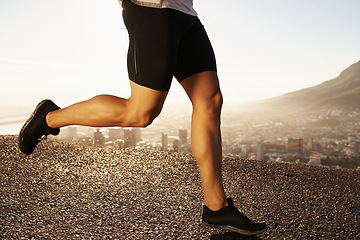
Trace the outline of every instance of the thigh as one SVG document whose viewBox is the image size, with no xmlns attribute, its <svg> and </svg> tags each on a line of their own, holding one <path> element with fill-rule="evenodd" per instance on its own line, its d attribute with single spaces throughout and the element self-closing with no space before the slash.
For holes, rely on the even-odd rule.
<svg viewBox="0 0 360 240">
<path fill-rule="evenodd" d="M 159 91 L 168 91 L 170 87 L 176 62 L 177 50 L 175 37 L 172 33 L 169 11 L 166 9 L 159 9 L 139 6 L 129 1 L 125 1 L 123 13 L 125 24 L 129 33 L 128 65 L 128 71 L 130 80 L 142 86 Z"/>
<path fill-rule="evenodd" d="M 180 83 L 187 94 L 192 103 L 194 107 L 197 106 L 201 106 L 214 99 L 218 97 L 221 98 L 221 92 L 218 77 L 216 71 L 205 71 L 193 75 L 187 78 L 180 82 Z"/>
<path fill-rule="evenodd" d="M 182 37 L 179 46 L 179 53 L 177 59 L 177 64 L 175 74 L 175 76 L 179 82 L 195 74 L 207 71 L 217 71 L 215 55 L 210 41 L 206 32 L 203 26 L 197 17 L 193 22 L 192 26 L 188 32 Z"/>
<path fill-rule="evenodd" d="M 129 99 L 129 106 L 140 115 L 149 114 L 156 116 L 161 112 L 164 103 L 168 93 L 167 91 L 160 91 L 148 88 L 140 85 L 132 81 L 130 81 L 131 91 L 131 95 Z"/>
</svg>

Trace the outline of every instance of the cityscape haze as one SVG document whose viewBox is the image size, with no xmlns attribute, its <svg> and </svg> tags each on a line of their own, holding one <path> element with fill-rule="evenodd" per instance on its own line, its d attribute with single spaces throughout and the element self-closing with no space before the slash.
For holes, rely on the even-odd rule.
<svg viewBox="0 0 360 240">
<path fill-rule="evenodd" d="M 335 167 L 341 167 L 360 170 L 360 65 L 360 60 L 342 71 L 338 77 L 320 84 L 311 88 L 304 89 L 265 101 L 246 103 L 224 104 L 222 120 L 223 155 L 239 159 L 254 159 L 268 161 L 298 163 Z M 164 151 L 178 151 L 191 154 L 190 136 L 191 126 L 191 104 L 170 104 L 163 109 L 159 117 L 148 128 L 99 128 L 71 127 L 62 129 L 60 136 L 55 138 L 70 141 L 75 141 L 80 143 L 97 147 L 136 148 L 143 148 Z M 0 121 L 0 134 L 17 134 L 26 118 L 22 115 L 14 115 Z"/>
<path fill-rule="evenodd" d="M 260 114 L 250 114 L 244 115 L 236 113 L 232 114 L 228 113 L 223 118 L 222 130 L 223 136 L 223 155 L 232 158 L 294 163 L 333 167 L 339 167 L 360 170 L 360 118 L 360 109 L 355 110 L 332 110 L 307 113 L 281 118 L 267 117 Z M 56 139 L 76 142 L 90 146 L 124 148 L 141 148 L 162 151 L 173 151 L 191 154 L 190 135 L 190 116 L 179 112 L 175 113 L 168 112 L 163 114 L 150 126 L 144 129 L 136 128 L 101 128 L 71 127 L 63 129 L 60 135 Z M 95 136 L 100 133 L 103 140 L 99 141 Z"/>
</svg>

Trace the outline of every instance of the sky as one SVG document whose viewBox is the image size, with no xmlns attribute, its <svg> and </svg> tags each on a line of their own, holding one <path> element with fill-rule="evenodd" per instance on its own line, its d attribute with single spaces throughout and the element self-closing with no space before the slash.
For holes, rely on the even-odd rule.
<svg viewBox="0 0 360 240">
<path fill-rule="evenodd" d="M 360 13 L 360 1 L 355 0 L 211 0 L 194 0 L 194 6 L 211 40 L 216 55 L 220 82 L 225 102 L 240 102 L 274 97 L 289 92 L 316 85 L 336 77 L 347 67 L 360 60 Z M 111 94 L 123 97 L 129 97 L 130 91 L 126 66 L 126 58 L 128 43 L 128 36 L 122 20 L 121 7 L 116 0 L 31 0 L 0 0 L 0 106 L 34 106 L 44 98 L 50 98 L 61 107 L 90 98 L 98 94 Z M 166 102 L 181 103 L 188 102 L 186 96 L 175 79 Z"/>
</svg>

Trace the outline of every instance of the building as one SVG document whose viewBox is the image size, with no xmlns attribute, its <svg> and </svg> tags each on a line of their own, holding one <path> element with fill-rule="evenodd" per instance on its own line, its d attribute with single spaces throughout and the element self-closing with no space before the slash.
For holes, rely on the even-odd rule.
<svg viewBox="0 0 360 240">
<path fill-rule="evenodd" d="M 265 141 L 262 140 L 258 141 L 257 146 L 257 159 L 263 161 L 264 159 L 264 142 Z"/>
<path fill-rule="evenodd" d="M 302 138 L 298 139 L 295 139 L 289 138 L 286 147 L 286 152 L 289 153 L 303 153 L 303 140 Z"/>
<path fill-rule="evenodd" d="M 131 129 L 134 133 L 134 137 L 135 139 L 134 142 L 135 140 L 135 145 L 139 144 L 141 141 L 141 131 L 139 127 L 134 127 Z"/>
<path fill-rule="evenodd" d="M 173 142 L 173 151 L 178 152 L 179 151 L 179 147 L 180 141 L 179 139 L 175 139 Z"/>
<path fill-rule="evenodd" d="M 110 128 L 109 127 L 108 132 L 109 141 L 115 141 L 121 139 L 122 135 L 122 129 L 120 128 Z"/>
<path fill-rule="evenodd" d="M 134 134 L 135 132 L 130 129 L 124 129 L 124 148 L 131 148 L 135 147 L 135 134 Z"/>
<path fill-rule="evenodd" d="M 134 148 L 141 140 L 141 135 L 140 128 L 128 128 L 124 129 L 124 147 L 127 148 Z"/>
<path fill-rule="evenodd" d="M 322 166 L 321 161 L 321 156 L 317 155 L 311 155 L 310 158 L 309 162 L 306 164 L 310 165 L 317 166 Z"/>
<path fill-rule="evenodd" d="M 241 145 L 241 150 L 240 157 L 243 158 L 247 158 L 248 153 L 248 149 L 247 145 Z"/>
<path fill-rule="evenodd" d="M 164 133 L 162 133 L 162 150 L 165 151 L 168 149 L 168 134 Z"/>
<path fill-rule="evenodd" d="M 105 138 L 100 130 L 101 129 L 96 129 L 94 133 L 94 146 L 97 147 L 101 147 L 105 146 Z"/>
<path fill-rule="evenodd" d="M 186 144 L 187 142 L 187 130 L 185 129 L 180 129 L 179 132 L 179 137 L 181 146 L 182 144 Z"/>
<path fill-rule="evenodd" d="M 312 150 L 314 149 L 314 142 L 313 137 L 309 137 L 307 147 L 307 149 L 311 151 Z"/>
</svg>

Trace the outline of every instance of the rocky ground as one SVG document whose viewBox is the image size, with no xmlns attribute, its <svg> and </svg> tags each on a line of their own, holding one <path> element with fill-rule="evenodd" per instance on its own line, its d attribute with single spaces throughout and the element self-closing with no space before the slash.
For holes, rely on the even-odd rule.
<svg viewBox="0 0 360 240">
<path fill-rule="evenodd" d="M 47 140 L 41 143 L 32 155 L 26 156 L 18 151 L 16 136 L 0 136 L 0 239 L 210 239 L 214 240 L 221 239 L 360 239 L 360 171 L 349 170 L 245 160 L 224 159 L 223 171 L 226 193 L 234 199 L 235 205 L 251 218 L 267 222 L 270 228 L 263 234 L 253 237 L 245 237 L 225 231 L 206 228 L 200 224 L 202 201 L 201 184 L 195 159 L 190 155 L 175 153 L 134 150 L 120 150 L 83 147 L 68 143 Z"/>
</svg>

